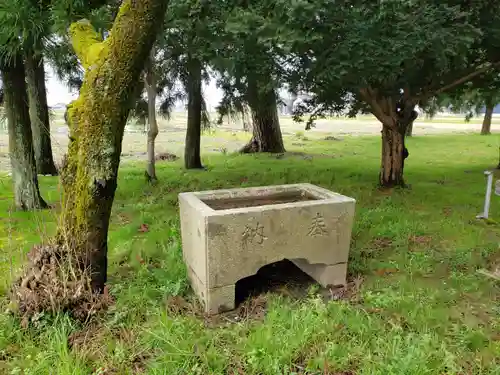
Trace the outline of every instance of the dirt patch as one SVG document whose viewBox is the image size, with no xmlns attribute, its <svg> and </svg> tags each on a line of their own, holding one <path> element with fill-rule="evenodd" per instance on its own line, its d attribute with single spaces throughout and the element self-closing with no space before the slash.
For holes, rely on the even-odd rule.
<svg viewBox="0 0 500 375">
<path fill-rule="evenodd" d="M 204 315 L 202 311 L 202 307 L 196 300 L 192 299 L 187 299 L 182 296 L 169 296 L 166 301 L 166 308 L 169 315 L 174 316 L 194 316 L 199 317 Z"/>
<path fill-rule="evenodd" d="M 118 224 L 118 225 L 123 226 L 131 223 L 132 221 L 132 217 L 128 214 L 123 213 L 119 213 L 112 217 L 112 220 Z"/>
<path fill-rule="evenodd" d="M 393 241 L 391 238 L 387 237 L 375 237 L 370 243 L 370 247 L 380 250 L 387 249 L 392 247 Z"/>
<path fill-rule="evenodd" d="M 175 161 L 179 159 L 179 157 L 173 154 L 167 152 L 163 152 L 156 155 L 155 160 L 158 161 Z"/>
<path fill-rule="evenodd" d="M 417 236 L 413 235 L 408 238 L 410 251 L 416 249 L 414 248 L 429 247 L 432 242 L 432 237 L 428 235 L 419 235 Z"/>
<path fill-rule="evenodd" d="M 277 158 L 281 159 L 285 157 L 300 157 L 306 160 L 310 160 L 314 158 L 327 158 L 332 159 L 336 157 L 335 155 L 326 154 L 322 153 L 309 153 L 297 151 L 290 151 L 283 154 L 279 154 L 279 158 L 278 156 Z"/>
<path fill-rule="evenodd" d="M 22 275 L 13 286 L 11 292 L 11 298 L 16 308 L 16 312 L 22 317 L 22 326 L 27 327 L 32 319 L 42 312 L 47 312 L 55 314 L 61 312 L 66 312 L 79 321 L 85 322 L 112 303 L 112 299 L 106 287 L 103 294 L 93 293 L 90 286 L 90 279 L 87 272 L 78 265 L 75 258 L 64 246 L 55 245 L 39 245 L 34 247 L 28 255 L 28 262 Z"/>
<path fill-rule="evenodd" d="M 100 349 L 100 345 L 96 345 L 96 343 L 102 343 L 104 339 L 110 332 L 104 327 L 96 323 L 87 325 L 82 329 L 71 333 L 68 339 L 68 346 L 70 349 L 83 355 L 87 358 L 94 361 L 99 360 Z"/>
<path fill-rule="evenodd" d="M 378 196 L 392 196 L 394 192 L 394 188 L 378 187 L 376 190 Z"/>
<path fill-rule="evenodd" d="M 393 240 L 388 237 L 376 237 L 371 240 L 367 245 L 362 247 L 359 251 L 359 255 L 363 258 L 367 259 L 371 259 L 377 256 L 378 254 L 392 249 L 393 244 Z"/>
<path fill-rule="evenodd" d="M 442 210 L 443 215 L 446 217 L 450 217 L 452 215 L 453 211 L 454 210 L 450 207 L 444 207 Z"/>
<path fill-rule="evenodd" d="M 170 316 L 189 316 L 204 320 L 206 327 L 217 327 L 229 323 L 239 322 L 245 320 L 264 320 L 267 310 L 267 301 L 268 299 L 266 295 L 261 295 L 247 299 L 234 310 L 216 315 L 209 315 L 205 313 L 202 304 L 197 301 L 194 295 L 189 298 L 185 298 L 181 296 L 172 296 L 167 299 L 166 306 L 168 312 Z"/>
<path fill-rule="evenodd" d="M 479 273 L 485 276 L 494 280 L 500 281 L 500 264 L 494 264 L 490 266 L 489 265 L 488 269 L 482 269 L 478 270 Z"/>
<path fill-rule="evenodd" d="M 324 139 L 324 140 L 329 141 L 342 141 L 342 139 L 334 136 L 326 136 Z"/>
<path fill-rule="evenodd" d="M 86 325 L 83 329 L 73 332 L 68 338 L 68 347 L 73 351 L 84 357 L 88 361 L 98 363 L 102 363 L 104 359 L 104 354 L 102 347 L 106 345 L 106 340 L 112 340 L 119 341 L 127 345 L 134 345 L 137 341 L 137 335 L 131 330 L 122 328 L 111 330 L 105 326 L 97 323 Z M 128 369 L 132 370 L 132 374 L 143 374 L 146 370 L 147 366 L 147 362 L 152 356 L 142 350 L 141 353 L 136 354 L 129 359 L 126 365 Z M 101 374 L 123 374 L 121 370 L 104 366 L 99 369 Z"/>
<path fill-rule="evenodd" d="M 355 372 L 352 370 L 333 370 L 334 364 L 330 364 L 326 358 L 323 361 L 323 370 L 313 371 L 307 370 L 307 366 L 311 353 L 319 354 L 320 350 L 319 348 L 305 348 L 307 349 L 302 349 L 296 359 L 294 360 L 292 365 L 295 371 L 294 374 L 301 375 L 355 375 Z M 350 363 L 348 367 L 355 368 L 354 363 Z"/>
</svg>

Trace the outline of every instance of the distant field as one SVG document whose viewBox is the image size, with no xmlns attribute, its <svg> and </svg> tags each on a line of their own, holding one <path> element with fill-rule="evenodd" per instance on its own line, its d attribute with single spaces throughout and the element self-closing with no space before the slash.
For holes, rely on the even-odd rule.
<svg viewBox="0 0 500 375">
<path fill-rule="evenodd" d="M 381 126 L 377 119 L 367 114 L 353 119 L 342 117 L 334 117 L 318 120 L 315 128 L 306 132 L 303 124 L 293 122 L 291 116 L 281 116 L 280 120 L 282 131 L 285 137 L 316 139 L 320 139 L 330 135 L 342 136 L 380 134 Z M 202 138 L 202 153 L 219 152 L 231 152 L 237 150 L 250 138 L 250 134 L 243 131 L 241 121 L 235 120 L 227 120 L 220 126 L 214 126 L 209 132 L 205 132 Z M 462 117 L 454 116 L 440 116 L 431 120 L 423 117 L 416 122 L 414 128 L 414 135 L 474 132 L 479 132 L 482 118 L 475 118 L 466 123 Z M 186 113 L 174 113 L 170 121 L 159 117 L 160 134 L 157 139 L 157 152 L 170 152 L 182 157 L 187 117 Z M 131 126 L 125 135 L 123 145 L 123 161 L 134 159 L 145 159 L 146 137 L 141 126 Z M 63 119 L 64 110 L 55 111 L 51 126 L 53 148 L 56 160 L 59 160 L 66 151 L 68 142 L 67 129 Z M 8 171 L 10 167 L 8 156 L 8 138 L 6 130 L 0 126 L 0 171 Z M 492 128 L 493 132 L 500 132 L 500 117 L 494 117 Z M 211 119 L 216 120 L 216 113 L 211 113 Z"/>
</svg>

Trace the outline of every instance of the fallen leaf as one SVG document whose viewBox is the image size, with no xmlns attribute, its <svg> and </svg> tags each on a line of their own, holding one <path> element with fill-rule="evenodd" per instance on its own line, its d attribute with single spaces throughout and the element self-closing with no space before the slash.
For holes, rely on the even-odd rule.
<svg viewBox="0 0 500 375">
<path fill-rule="evenodd" d="M 145 264 L 145 262 L 143 258 L 139 255 L 137 255 L 136 258 L 139 262 L 141 264 Z"/>
<path fill-rule="evenodd" d="M 144 233 L 149 232 L 149 227 L 148 225 L 143 223 L 143 225 L 142 223 L 139 229 L 139 232 Z"/>
<path fill-rule="evenodd" d="M 381 268 L 383 269 L 376 270 L 375 273 L 380 276 L 384 276 L 396 273 L 398 272 L 398 270 L 394 268 Z"/>
</svg>

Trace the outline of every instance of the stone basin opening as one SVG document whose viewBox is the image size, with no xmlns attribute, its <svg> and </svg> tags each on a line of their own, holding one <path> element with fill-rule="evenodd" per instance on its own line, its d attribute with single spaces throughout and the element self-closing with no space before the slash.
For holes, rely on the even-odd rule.
<svg viewBox="0 0 500 375">
<path fill-rule="evenodd" d="M 308 292 L 309 287 L 318 283 L 313 278 L 304 272 L 292 262 L 286 258 L 280 261 L 268 264 L 260 268 L 256 274 L 243 278 L 236 282 L 235 293 L 235 306 L 239 305 L 248 299 L 254 297 L 270 292 L 276 292 L 299 298 L 306 296 Z"/>
<path fill-rule="evenodd" d="M 260 206 L 308 201 L 312 201 L 320 199 L 307 191 L 301 190 L 290 190 L 292 191 L 278 192 L 266 192 L 258 195 L 248 196 L 226 197 L 201 199 L 206 205 L 215 210 L 222 210 L 238 208 L 256 207 Z"/>
</svg>

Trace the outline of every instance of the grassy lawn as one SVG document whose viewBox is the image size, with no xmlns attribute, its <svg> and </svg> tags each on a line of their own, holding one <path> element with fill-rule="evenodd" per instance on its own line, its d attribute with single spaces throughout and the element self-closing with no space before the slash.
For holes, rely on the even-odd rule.
<svg viewBox="0 0 500 375">
<path fill-rule="evenodd" d="M 500 259 L 499 247 L 500 227 L 493 221 L 489 223 L 475 220 L 483 204 L 485 182 L 483 171 L 496 165 L 498 158 L 498 137 L 462 136 L 425 136 L 409 139 L 406 175 L 411 190 L 379 191 L 376 186 L 380 155 L 379 137 L 347 137 L 342 140 L 320 141 L 287 139 L 288 149 L 293 152 L 281 158 L 267 155 L 235 155 L 211 154 L 203 157 L 209 171 L 185 172 L 181 162 L 158 164 L 159 184 L 153 188 L 145 185 L 142 164 L 127 163 L 122 165 L 110 232 L 109 281 L 116 302 L 101 318 L 84 327 L 63 316 L 54 317 L 40 316 L 28 330 L 21 330 L 18 320 L 6 314 L 0 314 L 0 374 L 7 374 L 242 374 L 327 374 L 343 375 L 460 374 L 500 374 L 500 285 L 475 271 Z M 297 182 L 310 182 L 356 198 L 357 204 L 349 267 L 350 279 L 356 281 L 344 296 L 327 301 L 317 288 L 311 287 L 299 298 L 290 295 L 285 287 L 245 303 L 236 313 L 216 318 L 201 317 L 190 291 L 181 254 L 177 194 L 184 191 Z M 0 176 L 0 293 L 5 296 L 12 278 L 29 248 L 55 230 L 55 212 L 31 213 L 9 212 L 12 199 L 9 178 Z M 43 195 L 53 204 L 60 200 L 57 178 L 41 178 Z M 491 209 L 492 217 L 499 220 L 500 199 L 494 196 Z M 0 311 L 6 311 L 7 299 L 1 296 Z"/>
</svg>

